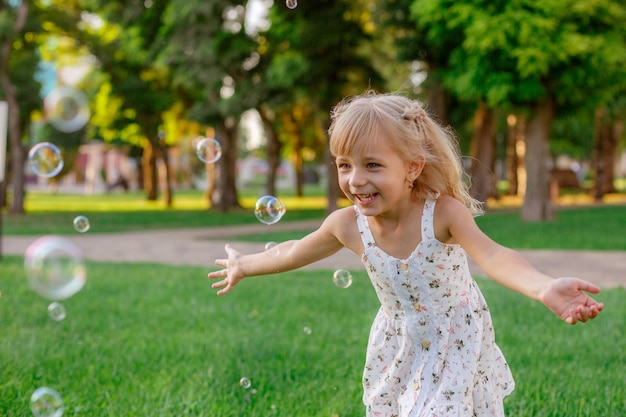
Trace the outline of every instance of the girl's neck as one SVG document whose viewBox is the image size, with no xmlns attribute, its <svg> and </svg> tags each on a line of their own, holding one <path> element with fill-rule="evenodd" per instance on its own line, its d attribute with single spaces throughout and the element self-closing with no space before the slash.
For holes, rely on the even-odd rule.
<svg viewBox="0 0 626 417">
<path fill-rule="evenodd" d="M 370 227 L 375 236 L 394 238 L 394 237 L 401 238 L 408 232 L 410 234 L 421 229 L 421 220 L 424 202 L 413 200 L 407 204 L 397 208 L 392 212 L 388 212 L 380 215 L 369 217 L 368 219 Z"/>
</svg>

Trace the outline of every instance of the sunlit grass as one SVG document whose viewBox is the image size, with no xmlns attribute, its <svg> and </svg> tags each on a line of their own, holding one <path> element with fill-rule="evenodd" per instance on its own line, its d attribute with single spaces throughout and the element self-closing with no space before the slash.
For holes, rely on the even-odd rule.
<svg viewBox="0 0 626 417">
<path fill-rule="evenodd" d="M 77 194 L 52 194 L 41 192 L 30 192 L 26 195 L 25 204 L 25 211 L 29 213 L 72 211 L 99 212 L 113 211 L 117 212 L 130 211 L 145 211 L 164 210 L 168 209 L 161 195 L 156 201 L 148 201 L 144 193 L 140 192 L 117 193 L 89 195 Z M 201 191 L 174 192 L 172 210 L 206 210 L 210 208 L 210 204 Z M 278 196 L 290 210 L 313 209 L 326 209 L 329 200 L 324 196 L 308 196 L 298 197 L 291 195 L 284 195 L 278 194 Z M 259 196 L 248 195 L 240 196 L 239 201 L 242 207 L 246 209 L 253 209 Z M 342 200 L 339 205 L 346 205 L 348 201 Z"/>
<path fill-rule="evenodd" d="M 47 317 L 47 301 L 28 289 L 20 257 L 3 257 L 0 285 L 0 415 L 4 417 L 30 417 L 29 397 L 36 388 L 45 385 L 58 391 L 64 400 L 65 416 L 166 417 L 174 416 L 213 417 L 362 417 L 365 413 L 361 400 L 361 377 L 369 329 L 379 304 L 364 270 L 353 271 L 353 286 L 341 291 L 332 284 L 332 271 L 300 271 L 245 280 L 229 296 L 217 297 L 206 278 L 206 268 L 147 264 L 87 263 L 88 280 L 81 292 L 62 302 L 68 314 L 64 321 L 56 322 Z M 626 365 L 626 316 L 625 289 L 617 288 L 603 291 L 597 298 L 605 303 L 605 311 L 593 322 L 568 327 L 542 305 L 488 280 L 478 278 L 478 283 L 489 303 L 499 345 L 507 358 L 518 386 L 505 403 L 507 415 L 518 417 L 613 417 L 626 415 L 624 372 Z M 238 384 L 245 375 L 253 385 L 247 390 Z"/>
</svg>

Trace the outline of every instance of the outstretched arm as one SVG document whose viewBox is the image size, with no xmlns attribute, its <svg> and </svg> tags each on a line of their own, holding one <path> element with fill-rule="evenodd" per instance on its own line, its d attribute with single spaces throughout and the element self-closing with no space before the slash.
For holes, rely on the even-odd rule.
<svg viewBox="0 0 626 417">
<path fill-rule="evenodd" d="M 509 288 L 526 296 L 541 302 L 563 320 L 570 324 L 575 324 L 579 321 L 585 322 L 598 316 L 604 306 L 585 293 L 595 294 L 600 292 L 600 288 L 586 281 L 576 278 L 559 278 L 555 279 L 540 272 L 533 266 L 518 252 L 498 244 L 485 235 L 477 226 L 471 213 L 459 202 L 450 198 L 446 198 L 445 203 L 440 206 L 438 201 L 437 209 L 441 209 L 441 218 L 450 219 L 442 229 L 449 231 L 449 238 L 452 242 L 461 244 L 466 251 L 478 264 L 489 277 Z"/>
<path fill-rule="evenodd" d="M 215 264 L 223 267 L 223 269 L 209 273 L 208 277 L 214 279 L 222 279 L 212 284 L 212 288 L 220 289 L 216 294 L 221 295 L 228 294 L 244 277 L 263 275 L 283 272 L 299 268 L 329 256 L 343 247 L 336 231 L 341 231 L 342 227 L 339 214 L 335 211 L 323 223 L 319 229 L 300 239 L 284 242 L 268 251 L 247 255 L 243 255 L 229 245 L 225 247 L 227 258 L 215 260 Z"/>
</svg>

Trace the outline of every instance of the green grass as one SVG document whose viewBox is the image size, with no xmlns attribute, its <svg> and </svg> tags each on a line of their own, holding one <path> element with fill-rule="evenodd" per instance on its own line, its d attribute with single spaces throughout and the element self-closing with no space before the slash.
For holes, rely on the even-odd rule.
<svg viewBox="0 0 626 417">
<path fill-rule="evenodd" d="M 20 257 L 3 257 L 0 285 L 0 413 L 3 417 L 30 416 L 29 397 L 37 387 L 48 386 L 60 392 L 65 404 L 65 416 L 191 416 L 232 417 L 248 416 L 363 417 L 360 380 L 369 327 L 379 304 L 364 271 L 353 271 L 354 283 L 349 289 L 341 290 L 333 286 L 330 271 L 306 271 L 249 279 L 226 297 L 216 297 L 203 268 L 137 264 L 111 264 L 88 262 L 88 282 L 81 292 L 64 302 L 68 317 L 59 323 L 47 318 L 48 301 L 34 294 L 27 286 Z M 626 366 L 626 308 L 624 288 L 607 290 L 598 296 L 607 306 L 601 317 L 583 325 L 569 326 L 555 318 L 541 305 L 509 291 L 491 281 L 478 280 L 492 309 L 498 340 L 517 381 L 517 388 L 505 403 L 508 415 L 517 417 L 588 416 L 608 417 L 626 415 L 624 370 Z M 252 380 L 252 387 L 246 390 L 238 384 L 241 376 Z M 305 326 L 313 330 L 309 336 L 302 330 Z"/>
<path fill-rule="evenodd" d="M 482 230 L 494 240 L 506 246 L 518 249 L 554 249 L 626 251 L 626 205 L 604 205 L 602 206 L 565 208 L 559 210 L 555 220 L 544 222 L 522 222 L 517 210 L 493 210 L 482 216 L 476 218 L 477 223 Z M 261 242 L 266 241 L 274 241 L 279 242 L 300 237 L 305 233 L 313 230 L 272 232 L 270 228 L 268 233 L 261 235 L 239 235 L 236 240 Z"/>
<path fill-rule="evenodd" d="M 258 224 L 252 210 L 256 198 L 248 195 L 241 198 L 243 208 L 223 213 L 203 207 L 203 198 L 200 192 L 185 192 L 176 196 L 174 209 L 159 208 L 160 202 L 147 202 L 141 193 L 100 195 L 91 197 L 71 195 L 52 195 L 40 193 L 29 193 L 27 206 L 28 214 L 20 216 L 3 214 L 3 235 L 74 234 L 72 223 L 75 216 L 84 215 L 89 218 L 91 226 L 90 233 L 114 232 L 171 228 L 188 228 L 248 224 Z M 590 250 L 626 250 L 626 204 L 607 204 L 606 205 L 565 207 L 559 207 L 555 221 L 532 223 L 521 221 L 517 209 L 495 209 L 476 219 L 482 230 L 495 240 L 503 245 L 519 249 L 567 249 Z M 282 222 L 312 219 L 323 219 L 325 212 L 325 200 L 320 197 L 297 198 L 290 196 L 281 196 L 288 208 Z M 300 230 L 288 232 L 274 232 L 269 227 L 266 233 L 238 237 L 237 240 L 262 242 L 273 241 L 279 242 L 300 237 L 311 230 Z"/>
<path fill-rule="evenodd" d="M 79 215 L 88 217 L 91 227 L 89 233 L 98 233 L 163 229 L 207 227 L 241 224 L 259 223 L 253 213 L 253 209 L 256 198 L 252 196 L 241 197 L 242 208 L 223 213 L 214 209 L 209 209 L 201 193 L 196 191 L 180 193 L 174 197 L 174 208 L 166 209 L 161 201 L 147 201 L 143 193 L 111 194 L 90 196 L 63 194 L 53 195 L 42 193 L 28 193 L 25 207 L 27 215 L 11 215 L 3 214 L 3 235 L 26 235 L 49 234 L 65 235 L 76 233 L 72 224 L 74 218 Z M 281 196 L 289 208 L 282 221 L 293 221 L 323 217 L 325 212 L 323 199 L 318 197 L 298 198 L 287 196 Z"/>
<path fill-rule="evenodd" d="M 517 211 L 492 211 L 476 219 L 479 226 L 492 238 L 503 245 L 520 249 L 568 249 L 591 250 L 615 250 L 622 251 L 626 250 L 626 205 L 600 205 L 598 206 L 572 207 L 558 209 L 556 220 L 544 222 L 522 222 Z"/>
</svg>

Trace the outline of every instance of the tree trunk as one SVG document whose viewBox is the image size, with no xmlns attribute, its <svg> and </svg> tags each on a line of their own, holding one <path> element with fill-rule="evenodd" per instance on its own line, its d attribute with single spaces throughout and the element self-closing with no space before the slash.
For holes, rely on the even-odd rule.
<svg viewBox="0 0 626 417">
<path fill-rule="evenodd" d="M 597 108 L 594 117 L 594 140 L 592 156 L 592 164 L 595 181 L 593 192 L 595 202 L 601 202 L 604 195 L 608 193 L 612 193 L 617 192 L 614 183 L 614 175 L 615 160 L 618 148 L 619 141 L 623 130 L 623 124 L 613 121 L 606 108 Z"/>
<path fill-rule="evenodd" d="M 163 195 L 165 204 L 167 208 L 172 208 L 173 196 L 171 182 L 171 171 L 169 161 L 169 156 L 167 147 L 164 143 L 159 143 L 158 148 L 158 157 L 160 157 L 163 163 L 164 172 L 163 179 Z"/>
<path fill-rule="evenodd" d="M 155 148 L 156 146 L 150 139 L 144 148 L 142 159 L 143 181 L 143 187 L 148 201 L 156 201 L 158 193 L 158 176 L 156 164 L 157 156 L 157 151 Z"/>
<path fill-rule="evenodd" d="M 9 77 L 9 58 L 15 36 L 22 31 L 27 20 L 29 8 L 28 0 L 22 0 L 16 10 L 16 18 L 10 35 L 4 36 L 0 45 L 0 84 L 5 95 L 8 106 L 8 117 L 7 126 L 9 140 L 12 172 L 13 197 L 9 212 L 13 214 L 20 214 L 24 213 L 24 207 L 25 181 L 24 172 L 25 152 L 22 142 L 22 130 L 20 124 L 20 107 L 14 86 Z"/>
<path fill-rule="evenodd" d="M 328 214 L 338 209 L 338 200 L 342 194 L 339 187 L 338 182 L 338 176 L 337 169 L 335 163 L 335 158 L 331 154 L 327 144 L 326 156 L 325 158 L 327 166 L 327 173 L 328 171 L 327 180 L 327 194 L 328 198 L 327 211 Z"/>
<path fill-rule="evenodd" d="M 506 176 L 508 184 L 507 195 L 518 195 L 521 189 L 525 191 L 525 173 L 524 168 L 525 140 L 524 136 L 525 130 L 525 119 L 520 115 L 511 114 L 507 116 L 507 122 L 508 130 L 507 135 L 506 158 L 505 166 L 506 168 Z"/>
<path fill-rule="evenodd" d="M 267 140 L 266 150 L 268 166 L 268 171 L 269 169 L 266 185 L 266 194 L 276 196 L 276 176 L 280 165 L 282 145 L 275 130 L 272 119 L 264 107 L 260 106 L 257 110 L 263 124 Z"/>
<path fill-rule="evenodd" d="M 432 80 L 431 84 L 429 85 L 427 99 L 427 107 L 429 110 L 429 114 L 437 120 L 441 125 L 446 126 L 449 124 L 448 109 L 448 97 L 445 88 L 439 80 Z"/>
<path fill-rule="evenodd" d="M 238 152 L 237 140 L 238 138 L 238 121 L 227 120 L 219 124 L 215 129 L 216 139 L 220 142 L 223 152 L 218 166 L 219 172 L 218 195 L 216 199 L 212 199 L 212 206 L 218 207 L 220 211 L 225 212 L 233 208 L 239 208 L 241 206 L 238 200 L 236 184 L 236 167 Z"/>
<path fill-rule="evenodd" d="M 303 197 L 303 171 L 302 148 L 303 148 L 301 135 L 297 135 L 294 145 L 292 161 L 294 167 L 295 173 L 295 178 L 296 182 L 295 187 L 296 188 L 295 193 L 297 197 Z"/>
<path fill-rule="evenodd" d="M 204 198 L 207 202 L 209 208 L 213 207 L 213 196 L 216 192 L 217 176 L 218 172 L 215 168 L 216 161 L 214 162 L 207 162 L 204 164 L 205 168 L 206 182 L 206 189 L 204 193 Z M 213 128 L 207 128 L 205 134 L 205 138 L 215 138 L 215 133 Z"/>
<path fill-rule="evenodd" d="M 534 107 L 527 123 L 526 138 L 526 149 L 525 162 L 527 177 L 527 182 L 523 205 L 521 211 L 521 217 L 523 221 L 541 221 L 555 219 L 555 210 L 550 199 L 550 171 L 548 166 L 550 162 L 549 153 L 549 136 L 554 113 L 554 105 L 551 98 L 546 98 Z"/>
<path fill-rule="evenodd" d="M 473 197 L 481 202 L 486 202 L 489 197 L 497 197 L 496 179 L 494 174 L 495 164 L 495 120 L 493 111 L 488 107 L 484 101 L 481 101 L 475 115 L 474 124 L 474 135 L 471 148 L 471 185 L 470 192 Z"/>
</svg>

